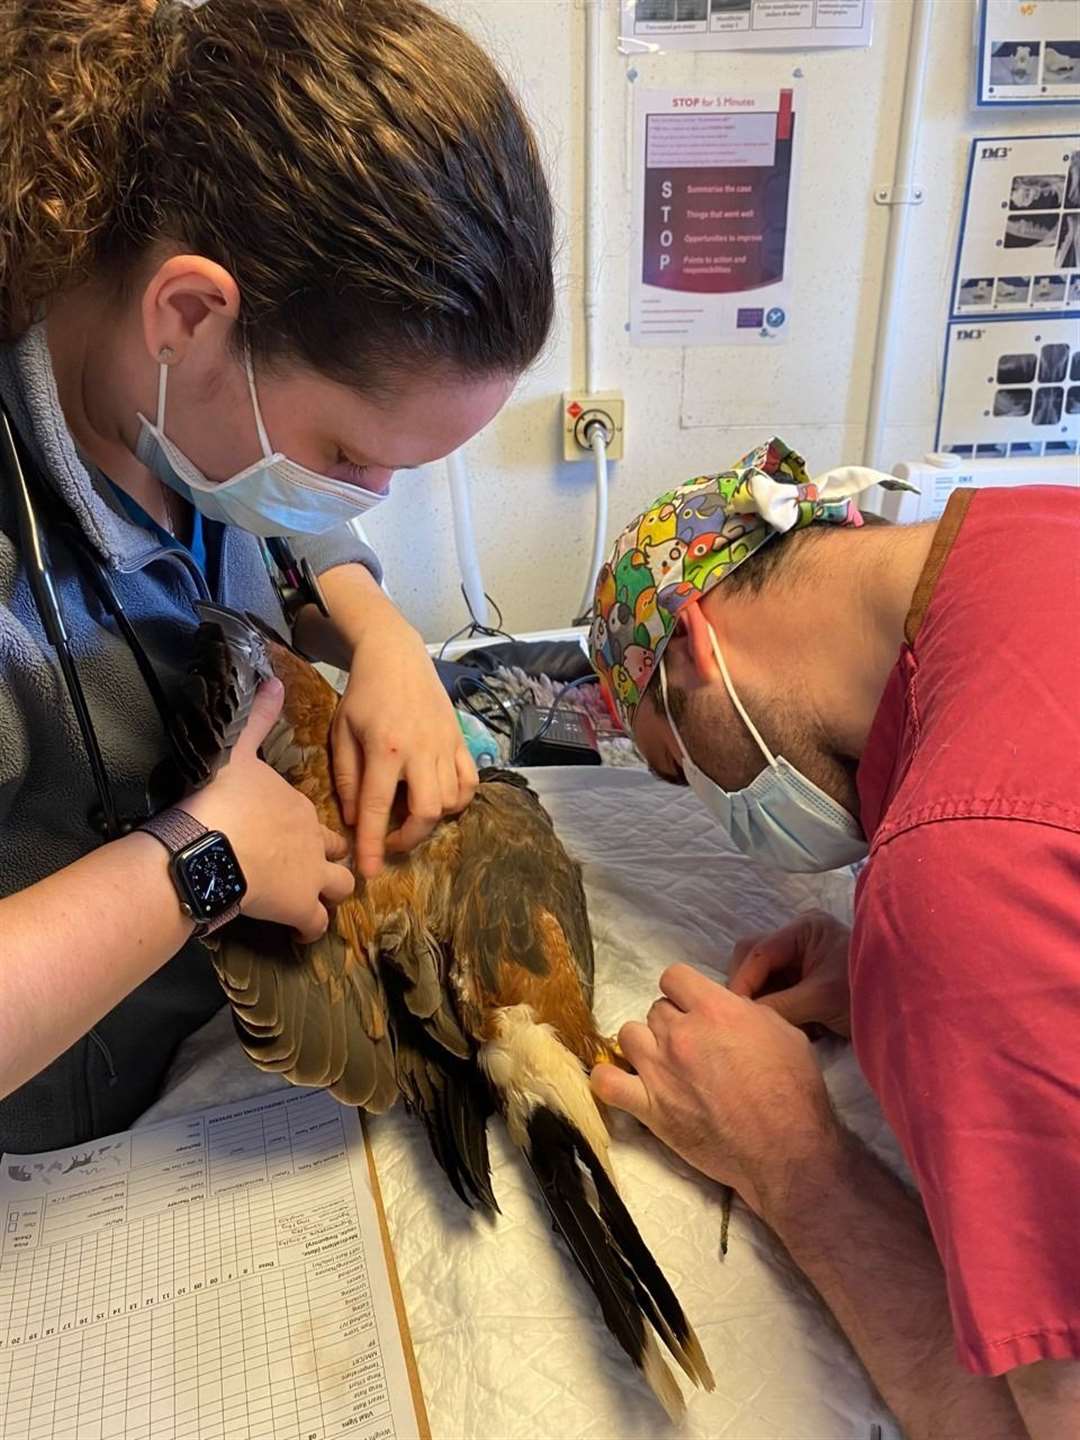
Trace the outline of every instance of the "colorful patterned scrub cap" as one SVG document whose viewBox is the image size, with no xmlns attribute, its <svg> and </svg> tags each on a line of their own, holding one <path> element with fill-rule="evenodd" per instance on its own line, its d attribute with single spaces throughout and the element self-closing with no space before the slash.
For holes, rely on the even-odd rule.
<svg viewBox="0 0 1080 1440">
<path fill-rule="evenodd" d="M 597 580 L 590 637 L 590 658 L 628 733 L 639 705 L 653 677 L 682 606 L 697 601 L 774 535 L 818 523 L 858 527 L 864 522 L 853 497 L 877 483 L 888 489 L 910 490 L 914 487 L 871 469 L 847 466 L 810 481 L 803 458 L 775 436 L 720 474 L 695 478 L 680 488 L 666 492 L 623 530 Z"/>
</svg>

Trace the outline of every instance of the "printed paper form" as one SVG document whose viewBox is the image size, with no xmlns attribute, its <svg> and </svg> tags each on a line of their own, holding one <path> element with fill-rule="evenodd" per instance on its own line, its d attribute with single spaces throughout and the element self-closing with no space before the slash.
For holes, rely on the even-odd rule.
<svg viewBox="0 0 1080 1440">
<path fill-rule="evenodd" d="M 409 1440 L 427 1433 L 422 1403 L 415 1404 L 393 1283 L 380 1236 L 381 1219 L 358 1116 L 322 1092 L 297 1090 L 198 1113 L 73 1149 L 30 1156 L 5 1155 L 0 1166 L 0 1440 L 334 1440 Z"/>
</svg>

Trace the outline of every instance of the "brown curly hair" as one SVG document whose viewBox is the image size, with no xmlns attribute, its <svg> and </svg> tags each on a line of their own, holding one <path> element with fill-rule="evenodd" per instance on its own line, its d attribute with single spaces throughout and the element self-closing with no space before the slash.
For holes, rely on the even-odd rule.
<svg viewBox="0 0 1080 1440">
<path fill-rule="evenodd" d="M 197 7 L 164 0 L 6 0 L 0 30 L 0 338 L 15 338 L 56 294 L 91 277 L 113 277 L 122 286 L 151 245 L 162 241 L 216 260 L 236 278 L 243 299 L 238 334 L 262 360 L 294 359 L 347 384 L 370 387 L 418 365 L 445 364 L 466 375 L 516 374 L 532 362 L 544 344 L 554 309 L 552 207 L 535 139 L 519 105 L 486 55 L 464 33 L 418 0 L 208 0 Z"/>
</svg>

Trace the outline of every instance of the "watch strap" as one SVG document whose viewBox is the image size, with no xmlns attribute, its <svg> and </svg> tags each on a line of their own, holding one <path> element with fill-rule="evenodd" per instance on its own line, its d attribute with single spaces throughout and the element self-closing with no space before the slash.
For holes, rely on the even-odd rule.
<svg viewBox="0 0 1080 1440">
<path fill-rule="evenodd" d="M 157 839 L 174 858 L 190 845 L 211 832 L 181 807 L 172 807 L 145 821 L 138 827 Z M 240 900 L 212 920 L 196 922 L 193 933 L 194 938 L 201 940 L 237 917 L 241 909 Z M 182 908 L 187 912 L 187 906 L 180 891 Z"/>
<path fill-rule="evenodd" d="M 177 806 L 162 812 L 144 822 L 139 828 L 148 832 L 161 842 L 172 856 L 176 854 L 208 833 L 207 828 L 194 819 L 189 813 Z"/>
</svg>

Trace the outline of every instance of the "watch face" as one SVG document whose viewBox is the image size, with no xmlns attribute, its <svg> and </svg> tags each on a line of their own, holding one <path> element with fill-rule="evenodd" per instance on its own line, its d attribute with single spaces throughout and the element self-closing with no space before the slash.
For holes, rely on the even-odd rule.
<svg viewBox="0 0 1080 1440">
<path fill-rule="evenodd" d="M 215 919 L 241 900 L 246 892 L 246 881 L 231 846 L 224 836 L 212 832 L 185 849 L 177 858 L 175 868 L 194 918 L 198 921 L 207 921 Z"/>
</svg>

